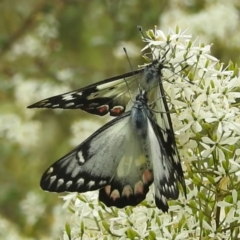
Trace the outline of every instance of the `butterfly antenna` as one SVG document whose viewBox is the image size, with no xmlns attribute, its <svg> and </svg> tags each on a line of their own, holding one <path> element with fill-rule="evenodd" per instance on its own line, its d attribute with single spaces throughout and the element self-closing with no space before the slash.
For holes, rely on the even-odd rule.
<svg viewBox="0 0 240 240">
<path fill-rule="evenodd" d="M 137 28 L 141 35 L 143 39 L 146 38 L 146 37 L 143 32 L 142 30 L 142 26 L 137 26 Z"/>
<path fill-rule="evenodd" d="M 134 71 L 130 60 L 126 49 L 125 46 L 123 49 L 125 53 L 126 57 L 131 69 L 131 71 Z M 133 97 L 131 93 L 130 88 L 127 82 L 128 81 L 125 81 L 127 86 L 128 87 L 130 96 L 132 101 L 133 101 Z M 134 74 L 135 79 L 138 84 L 138 91 L 140 88 L 140 84 L 139 86 L 138 80 L 135 76 Z"/>
<path fill-rule="evenodd" d="M 124 51 L 129 64 L 132 71 L 134 71 L 131 63 L 126 49 L 124 46 L 123 49 Z"/>
</svg>

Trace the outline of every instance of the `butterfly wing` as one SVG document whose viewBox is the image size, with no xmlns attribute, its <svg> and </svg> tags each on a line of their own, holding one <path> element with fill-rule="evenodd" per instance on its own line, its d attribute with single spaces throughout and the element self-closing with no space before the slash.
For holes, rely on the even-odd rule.
<svg viewBox="0 0 240 240">
<path fill-rule="evenodd" d="M 170 156 L 168 156 L 167 151 L 163 148 L 158 135 L 157 134 L 159 133 L 157 125 L 154 126 L 149 120 L 148 126 L 149 132 L 147 140 L 148 146 L 147 148 L 151 150 L 149 151 L 150 155 L 150 158 L 153 163 L 154 168 L 153 169 L 154 180 L 155 194 L 155 201 L 158 208 L 163 210 L 164 212 L 168 211 L 168 205 L 167 200 L 171 198 L 177 200 L 179 193 L 175 171 L 174 164 L 169 160 Z"/>
<path fill-rule="evenodd" d="M 125 108 L 131 97 L 128 91 L 136 92 L 137 88 L 137 81 L 138 77 L 135 75 L 141 75 L 144 71 L 144 69 L 140 69 L 125 74 L 110 78 L 88 86 L 83 88 L 72 91 L 45 99 L 31 105 L 27 108 L 48 108 L 77 109 L 81 109 L 89 113 L 98 115 L 102 116 L 108 113 L 113 116 L 117 116 L 124 112 Z"/>
<path fill-rule="evenodd" d="M 163 138 L 158 140 L 163 144 L 163 147 L 166 151 L 168 157 L 169 155 L 169 161 L 171 161 L 174 165 L 175 170 L 177 171 L 176 174 L 178 180 L 181 184 L 183 188 L 185 196 L 186 196 L 186 189 L 185 182 L 181 165 L 181 160 L 178 151 L 173 128 L 170 114 L 162 84 L 161 82 L 158 89 L 157 87 L 156 92 L 157 96 L 162 96 L 158 102 L 157 100 L 156 108 L 155 110 L 161 109 L 160 114 L 156 114 L 157 123 L 159 127 L 159 132 L 160 130 L 162 134 L 157 134 Z"/>
<path fill-rule="evenodd" d="M 99 199 L 108 206 L 124 207 L 128 205 L 134 206 L 141 202 L 145 197 L 149 189 L 149 185 L 153 182 L 152 174 L 152 170 L 148 168 L 147 160 L 141 149 L 140 143 L 133 130 L 129 121 L 130 117 L 130 112 L 128 112 L 106 124 L 71 152 L 56 162 L 43 174 L 40 185 L 43 190 L 54 192 L 83 192 L 100 189 Z M 143 178 L 147 174 L 151 176 L 147 178 Z"/>
<path fill-rule="evenodd" d="M 154 168 L 153 169 L 155 192 L 155 200 L 157 207 L 163 210 L 163 211 L 167 211 L 168 209 L 167 199 L 177 199 L 179 195 L 179 191 L 177 183 L 180 182 L 183 188 L 186 197 L 186 189 L 185 182 L 181 165 L 180 159 L 177 148 L 170 115 L 169 111 L 161 83 L 157 93 L 160 97 L 155 106 L 155 111 L 159 112 L 153 114 L 157 119 L 157 124 L 156 122 L 151 114 L 148 114 L 148 130 L 149 132 L 147 140 L 148 147 L 150 155 L 150 158 L 153 163 Z"/>
</svg>

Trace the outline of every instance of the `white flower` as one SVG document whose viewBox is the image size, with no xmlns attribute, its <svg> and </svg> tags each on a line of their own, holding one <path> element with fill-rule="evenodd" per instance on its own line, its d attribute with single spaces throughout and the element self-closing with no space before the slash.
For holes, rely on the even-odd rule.
<svg viewBox="0 0 240 240">
<path fill-rule="evenodd" d="M 233 134 L 230 132 L 223 133 L 219 131 L 216 132 L 217 136 L 216 140 L 211 139 L 208 137 L 202 137 L 202 140 L 201 145 L 206 149 L 202 154 L 203 157 L 209 157 L 210 154 L 214 151 L 215 151 L 216 156 L 219 160 L 220 162 L 226 159 L 223 151 L 224 150 L 228 151 L 227 146 L 230 145 L 234 145 L 240 138 L 240 136 L 236 137 L 229 137 Z M 211 147 L 208 145 L 212 145 Z"/>
<path fill-rule="evenodd" d="M 36 146 L 39 140 L 39 134 L 41 127 L 41 126 L 40 122 L 34 121 L 30 121 L 24 122 L 18 115 L 12 114 L 4 114 L 0 115 L 0 136 L 4 137 L 5 138 L 9 141 L 14 143 L 18 143 L 22 148 L 26 149 L 32 146 Z"/>
<path fill-rule="evenodd" d="M 26 197 L 25 199 L 20 202 L 20 207 L 22 211 L 22 212 L 26 217 L 27 223 L 30 225 L 34 225 L 42 215 L 45 209 L 42 199 L 40 196 L 33 192 L 29 192 Z"/>
<path fill-rule="evenodd" d="M 68 69 L 64 69 L 60 70 L 57 74 L 57 78 L 61 81 L 66 82 L 72 79 L 74 75 L 73 69 L 72 71 L 69 67 Z"/>
</svg>

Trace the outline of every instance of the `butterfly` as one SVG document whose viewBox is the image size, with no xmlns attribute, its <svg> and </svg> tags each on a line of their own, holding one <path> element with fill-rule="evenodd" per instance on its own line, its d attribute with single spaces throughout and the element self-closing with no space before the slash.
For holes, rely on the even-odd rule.
<svg viewBox="0 0 240 240">
<path fill-rule="evenodd" d="M 147 92 L 141 89 L 131 109 L 110 121 L 94 133 L 77 147 L 49 167 L 43 175 L 40 183 L 41 189 L 52 192 L 77 192 L 81 193 L 86 191 L 99 190 L 99 200 L 107 206 L 114 206 L 121 208 L 129 205 L 135 206 L 144 200 L 149 190 L 149 186 L 154 182 L 155 194 L 155 200 L 156 206 L 164 212 L 168 211 L 168 199 L 177 199 L 179 195 L 178 182 L 182 185 L 185 196 L 186 196 L 186 188 L 183 173 L 176 146 L 174 135 L 169 129 L 163 128 L 156 123 L 155 115 L 148 105 Z"/>
</svg>

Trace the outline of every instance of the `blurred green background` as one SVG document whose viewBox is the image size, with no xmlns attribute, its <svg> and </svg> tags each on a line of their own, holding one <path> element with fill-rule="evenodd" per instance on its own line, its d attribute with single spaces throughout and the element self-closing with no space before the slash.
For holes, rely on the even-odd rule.
<svg viewBox="0 0 240 240">
<path fill-rule="evenodd" d="M 155 25 L 164 30 L 167 35 L 169 27 L 175 29 L 177 25 L 183 29 L 189 29 L 188 33 L 194 35 L 207 44 L 214 43 L 212 50 L 213 55 L 227 64 L 229 60 L 239 63 L 240 55 L 240 35 L 239 16 L 240 2 L 232 0 L 227 2 L 220 0 L 213 1 L 201 0 L 184 1 L 170 0 L 159 1 L 115 0 L 96 1 L 72 0 L 38 1 L 32 0 L 0 0 L 0 141 L 0 239 L 59 239 L 65 223 L 69 218 L 66 209 L 62 209 L 62 200 L 55 194 L 46 193 L 40 190 L 39 183 L 42 174 L 49 165 L 65 154 L 82 141 L 108 119 L 89 115 L 80 111 L 63 110 L 26 109 L 27 106 L 44 98 L 82 87 L 94 82 L 129 71 L 131 68 L 122 49 L 126 48 L 132 65 L 135 69 L 139 64 L 144 63 L 140 51 L 144 45 L 137 29 L 138 25 L 142 26 L 144 30 L 153 29 Z"/>
</svg>

